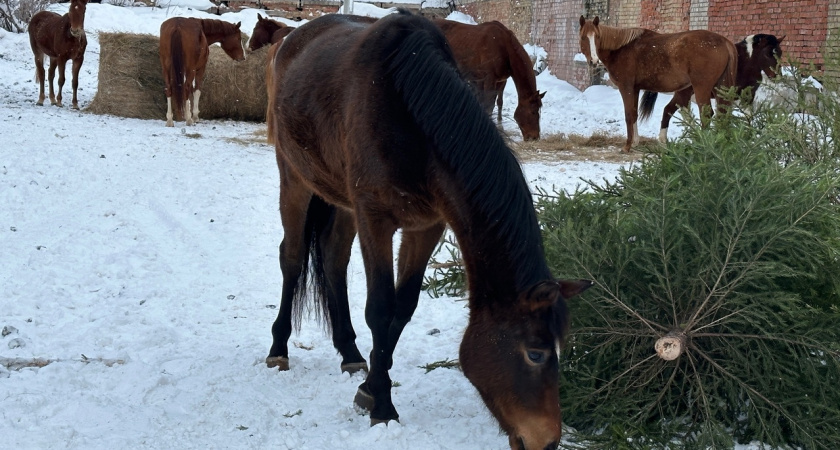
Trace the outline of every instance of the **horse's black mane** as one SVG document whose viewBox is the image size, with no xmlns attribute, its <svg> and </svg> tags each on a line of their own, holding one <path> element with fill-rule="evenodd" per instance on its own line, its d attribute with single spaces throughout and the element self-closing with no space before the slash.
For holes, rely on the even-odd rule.
<svg viewBox="0 0 840 450">
<path fill-rule="evenodd" d="M 401 92 L 406 105 L 420 125 L 432 137 L 438 156 L 462 183 L 471 204 L 478 207 L 479 225 L 487 228 L 473 231 L 497 237 L 505 248 L 496 256 L 509 255 L 510 261 L 498 260 L 499 265 L 512 264 L 504 269 L 516 269 L 515 281 L 517 290 L 522 291 L 537 280 L 551 278 L 544 259 L 539 228 L 534 210 L 532 197 L 518 162 L 487 114 L 483 110 L 467 84 L 461 79 L 442 33 L 429 21 L 404 12 L 391 20 L 397 20 L 402 17 L 424 24 L 419 27 L 406 28 L 410 33 L 402 40 L 381 44 L 393 46 L 389 67 L 396 89 Z"/>
</svg>

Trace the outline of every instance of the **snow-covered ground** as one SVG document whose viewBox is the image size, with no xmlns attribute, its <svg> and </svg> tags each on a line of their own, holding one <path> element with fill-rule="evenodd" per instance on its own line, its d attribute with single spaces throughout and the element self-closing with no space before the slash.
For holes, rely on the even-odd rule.
<svg viewBox="0 0 840 450">
<path fill-rule="evenodd" d="M 400 340 L 391 376 L 398 385 L 392 394 L 402 422 L 373 427 L 352 408 L 353 395 L 363 376 L 342 374 L 331 342 L 313 320 L 304 323 L 301 333 L 293 336 L 290 372 L 276 372 L 262 364 L 271 341 L 270 327 L 276 315 L 281 283 L 277 247 L 282 238 L 278 210 L 278 177 L 273 149 L 263 142 L 263 124 L 208 120 L 190 128 L 164 128 L 164 120 L 135 120 L 35 104 L 34 64 L 27 35 L 0 32 L 0 325 L 9 333 L 0 338 L 0 439 L 4 448 L 112 448 L 465 449 L 502 449 L 508 445 L 474 389 L 458 370 L 438 369 L 428 373 L 419 366 L 456 357 L 467 314 L 464 301 L 422 295 L 417 313 Z M 608 87 L 594 87 L 582 93 L 544 71 L 537 82 L 544 92 L 543 133 L 624 134 L 620 96 Z M 99 57 L 98 31 L 121 31 L 157 34 L 161 22 L 171 16 L 217 17 L 199 11 L 201 5 L 175 6 L 176 0 L 163 9 L 89 4 L 86 21 L 89 43 L 80 81 L 80 104 L 84 110 L 96 92 Z M 526 163 L 522 169 L 533 186 L 574 189 L 581 179 L 613 178 L 619 165 L 585 162 Z M 352 312 L 363 355 L 370 351 L 370 336 L 363 318 L 365 279 L 359 251 L 355 247 L 349 275 Z M 506 128 L 516 140 L 518 132 L 509 118 L 517 102 L 513 83 L 508 83 L 505 105 Z M 243 21 L 242 30 L 252 31 L 258 11 L 248 10 L 222 16 L 222 20 Z M 357 3 L 355 11 L 377 16 L 388 11 Z M 656 137 L 658 125 L 653 121 L 640 129 L 643 136 Z M 55 4 L 54 10 L 64 13 L 68 4 Z M 660 98 L 656 115 L 668 100 Z M 63 94 L 69 99 L 69 78 Z"/>
</svg>

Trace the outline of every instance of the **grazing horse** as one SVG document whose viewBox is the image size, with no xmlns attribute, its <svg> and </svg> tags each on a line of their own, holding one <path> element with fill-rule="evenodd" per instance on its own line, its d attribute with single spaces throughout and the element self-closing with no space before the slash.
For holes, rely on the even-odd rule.
<svg viewBox="0 0 840 450">
<path fill-rule="evenodd" d="M 741 95 L 748 105 L 753 103 L 755 93 L 761 82 L 763 72 L 770 78 L 776 78 L 776 69 L 782 56 L 781 43 L 784 39 L 768 34 L 756 34 L 747 37 L 735 45 L 738 55 L 738 68 L 736 78 L 736 94 Z M 683 90 L 675 92 L 673 98 L 664 108 L 659 138 L 661 142 L 666 142 L 670 119 L 679 108 L 687 106 L 693 94 L 693 89 L 689 87 Z M 644 121 L 651 115 L 658 93 L 649 91 L 644 91 L 639 107 L 639 120 Z"/>
<path fill-rule="evenodd" d="M 258 14 L 258 19 L 249 41 L 248 50 L 254 51 L 264 46 L 273 44 L 279 42 L 295 28 L 286 25 L 282 23 L 268 18 L 264 18 L 262 15 Z"/>
<path fill-rule="evenodd" d="M 545 92 L 538 92 L 530 58 L 512 31 L 499 22 L 494 21 L 473 25 L 442 19 L 435 19 L 434 23 L 440 27 L 450 45 L 456 61 L 464 77 L 474 88 L 481 103 L 488 115 L 492 113 L 494 106 L 498 106 L 497 121 L 501 123 L 503 96 L 505 85 L 508 78 L 513 78 L 518 96 L 518 104 L 513 116 L 522 133 L 524 140 L 538 140 L 540 135 L 540 110 Z"/>
<path fill-rule="evenodd" d="M 280 177 L 280 211 L 284 234 L 279 253 L 283 282 L 280 312 L 272 328 L 273 343 L 265 363 L 270 367 L 289 368 L 288 343 L 294 316 L 298 317 L 310 270 L 325 322 L 332 327 L 334 344 L 342 357 L 342 367 L 365 368 L 365 362 L 356 347 L 348 306 L 346 275 L 353 238 L 358 232 L 368 287 L 365 317 L 373 338 L 369 372 L 354 397 L 356 405 L 370 411 L 371 425 L 399 419 L 392 400 L 389 372 L 398 340 L 417 307 L 425 267 L 448 222 L 460 243 L 469 287 L 469 319 L 460 348 L 461 367 L 517 450 L 554 448 L 561 437 L 558 348 L 568 328 L 566 300 L 591 286 L 590 280 L 554 280 L 546 264 L 540 230 L 529 189 L 515 156 L 460 75 L 443 34 L 429 19 L 401 10 L 371 24 L 341 14 L 326 15 L 306 23 L 286 37 L 274 60 L 274 104 L 267 122 L 275 129 L 276 153 Z M 392 242 L 396 230 L 403 229 L 395 278 Z"/>
<path fill-rule="evenodd" d="M 45 70 L 43 65 L 44 55 L 49 56 L 50 61 L 49 70 L 49 97 L 52 105 L 62 106 L 62 91 L 65 80 L 65 69 L 67 60 L 72 60 L 72 109 L 79 109 L 77 97 L 78 81 L 78 75 L 83 62 L 87 41 L 84 29 L 84 23 L 86 8 L 88 0 L 71 0 L 68 13 L 61 16 L 55 13 L 47 11 L 41 11 L 34 15 L 30 21 L 28 27 L 30 43 L 35 58 L 36 72 L 36 78 L 40 85 L 40 90 L 37 105 L 43 105 L 45 98 L 44 86 L 45 82 Z M 55 69 L 59 67 L 58 94 L 54 94 L 54 83 Z"/>
<path fill-rule="evenodd" d="M 637 108 L 640 90 L 659 92 L 676 92 L 692 87 L 701 110 L 701 122 L 707 125 L 711 111 L 711 101 L 715 88 L 733 86 L 736 78 L 737 64 L 737 52 L 733 43 L 721 35 L 705 30 L 697 30 L 668 34 L 663 34 L 642 28 L 615 28 L 599 24 L 599 17 L 589 20 L 580 16 L 580 49 L 593 66 L 602 61 L 623 100 L 628 137 L 622 151 L 628 152 L 638 139 L 637 118 Z M 719 100 L 718 105 L 722 106 L 726 103 Z"/>
<path fill-rule="evenodd" d="M 173 127 L 173 96 L 175 113 L 183 116 L 188 126 L 199 122 L 199 103 L 209 52 L 209 44 L 219 43 L 227 55 L 238 62 L 245 59 L 240 23 L 233 24 L 219 20 L 176 17 L 168 19 L 161 24 L 160 33 L 160 57 L 167 100 L 166 127 Z"/>
</svg>

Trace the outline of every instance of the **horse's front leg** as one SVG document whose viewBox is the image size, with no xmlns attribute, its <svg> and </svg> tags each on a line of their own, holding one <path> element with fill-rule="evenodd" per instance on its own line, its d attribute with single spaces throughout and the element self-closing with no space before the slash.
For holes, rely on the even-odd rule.
<svg viewBox="0 0 840 450">
<path fill-rule="evenodd" d="M 73 92 L 72 97 L 72 109 L 79 109 L 77 96 L 79 72 L 84 60 L 84 56 L 83 55 L 73 59 L 72 70 L 72 88 Z"/>
<path fill-rule="evenodd" d="M 429 260 L 445 229 L 445 223 L 439 223 L 425 230 L 417 231 L 403 231 L 403 235 L 398 260 L 398 277 L 396 287 L 396 306 L 394 318 L 389 328 L 388 342 L 389 346 L 388 351 L 392 357 L 396 345 L 405 327 L 411 319 L 417 307 L 424 274 Z"/>
<path fill-rule="evenodd" d="M 689 86 L 688 88 L 675 92 L 673 98 L 664 108 L 660 131 L 659 140 L 663 143 L 667 142 L 667 133 L 670 121 L 673 115 L 678 109 L 689 105 L 691 97 L 693 94 L 693 89 Z"/>
<path fill-rule="evenodd" d="M 370 370 L 364 383 L 359 386 L 354 403 L 361 408 L 370 412 L 371 425 L 400 419 L 391 399 L 391 382 L 389 371 L 392 361 L 393 345 L 389 341 L 390 329 L 395 317 L 396 303 L 393 268 L 392 236 L 398 227 L 390 220 L 365 214 L 364 208 L 356 207 L 360 245 L 365 265 L 368 292 L 365 313 L 366 322 L 371 331 L 373 346 L 370 355 Z"/>
<path fill-rule="evenodd" d="M 57 59 L 50 56 L 49 77 L 49 96 L 51 105 L 62 106 L 60 102 L 60 97 L 57 102 L 54 90 L 54 82 L 55 74 L 57 66 Z"/>
<path fill-rule="evenodd" d="M 65 77 L 67 58 L 59 58 L 58 67 L 59 74 L 58 81 L 58 90 L 56 98 L 57 98 L 57 106 L 63 106 L 62 99 L 63 99 L 62 95 L 63 87 L 66 78 Z"/>
<path fill-rule="evenodd" d="M 622 152 L 630 152 L 632 146 L 638 142 L 638 129 L 637 125 L 638 115 L 637 108 L 639 93 L 639 89 L 635 88 L 628 88 L 618 87 L 623 101 L 627 131 L 627 139 L 622 149 Z"/>
<path fill-rule="evenodd" d="M 44 54 L 36 52 L 35 54 L 36 76 L 37 80 L 39 83 L 39 96 L 36 105 L 43 106 L 45 98 L 45 79 L 44 58 Z"/>
</svg>

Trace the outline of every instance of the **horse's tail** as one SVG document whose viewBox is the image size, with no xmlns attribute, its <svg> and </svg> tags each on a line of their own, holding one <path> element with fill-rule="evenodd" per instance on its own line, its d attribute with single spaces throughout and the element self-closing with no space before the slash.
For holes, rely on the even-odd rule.
<svg viewBox="0 0 840 450">
<path fill-rule="evenodd" d="M 294 293 L 292 297 L 292 321 L 296 330 L 300 329 L 302 318 L 307 305 L 305 301 L 307 291 L 311 291 L 317 318 L 322 321 L 327 330 L 331 334 L 331 322 L 327 305 L 327 295 L 325 291 L 327 285 L 322 246 L 322 238 L 327 227 L 335 218 L 336 207 L 327 203 L 317 195 L 313 195 L 307 209 L 304 230 L 304 251 L 300 277 L 294 289 Z"/>
<path fill-rule="evenodd" d="M 643 122 L 647 120 L 651 115 L 657 99 L 658 93 L 651 91 L 644 91 L 639 105 L 638 115 L 639 114 L 638 122 Z"/>
<path fill-rule="evenodd" d="M 172 34 L 170 45 L 171 66 L 170 71 L 173 108 L 176 117 L 185 117 L 184 113 L 186 102 L 185 75 L 185 67 L 183 45 L 180 31 L 176 30 Z"/>
</svg>

